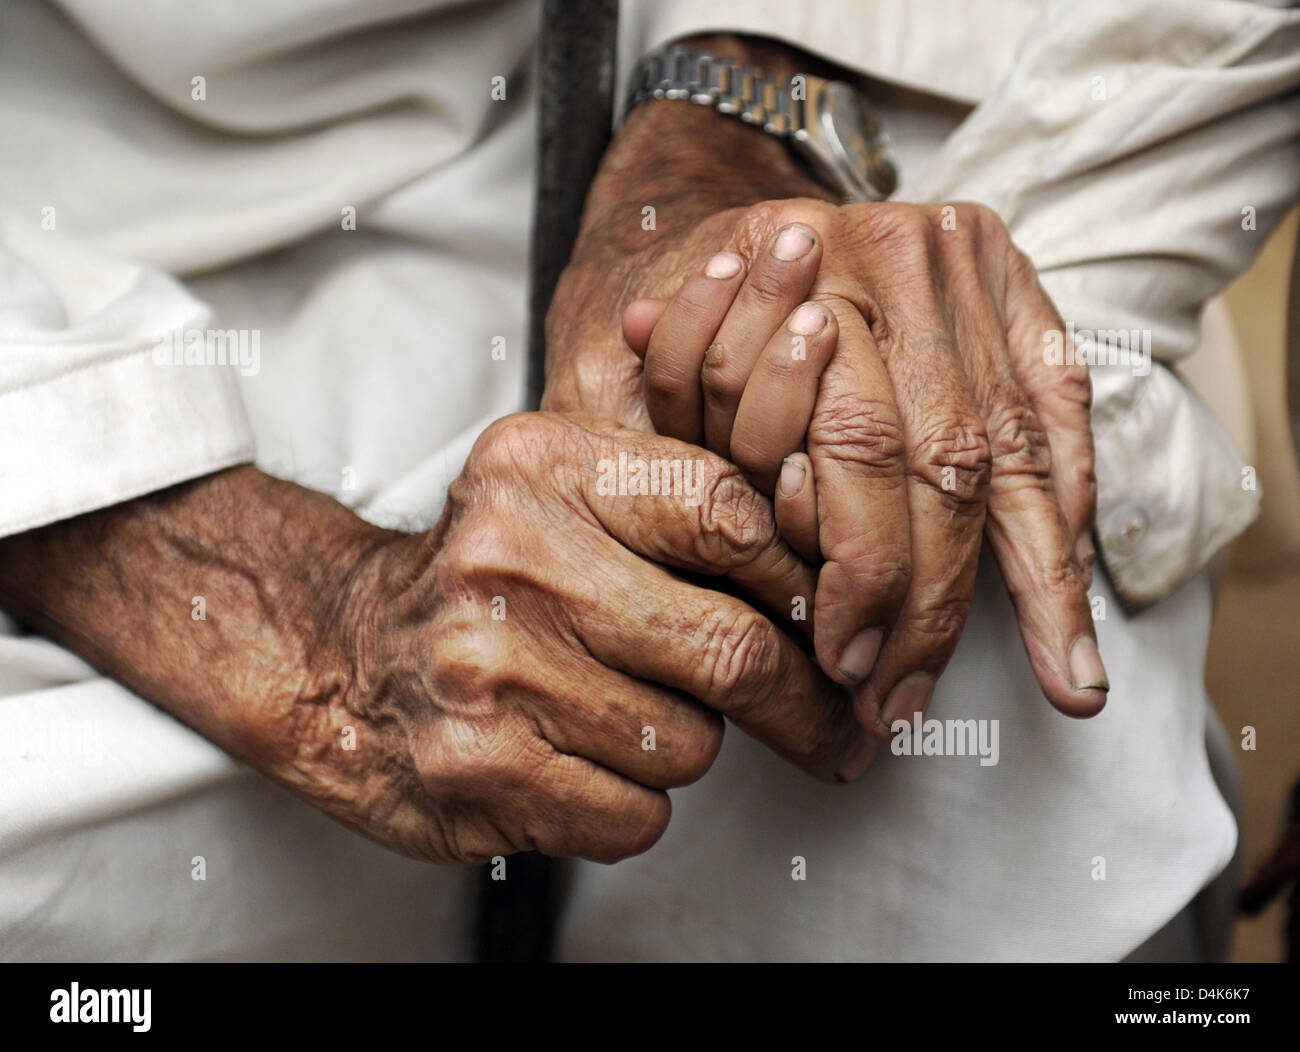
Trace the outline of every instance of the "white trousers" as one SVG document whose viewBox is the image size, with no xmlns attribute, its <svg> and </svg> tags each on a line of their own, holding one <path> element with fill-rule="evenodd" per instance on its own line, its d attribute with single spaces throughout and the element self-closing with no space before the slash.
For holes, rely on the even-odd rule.
<svg viewBox="0 0 1300 1052">
<path fill-rule="evenodd" d="M 998 575 L 985 566 L 967 632 L 936 693 L 931 717 L 998 720 L 998 763 L 982 766 L 977 756 L 883 756 L 863 780 L 849 787 L 815 783 L 732 728 L 716 766 L 698 784 L 673 793 L 674 816 L 665 838 L 645 855 L 614 866 L 574 865 L 559 945 L 564 960 L 1116 960 L 1135 953 L 1161 959 L 1194 959 L 1223 952 L 1227 897 L 1212 887 L 1190 908 L 1234 853 L 1235 823 L 1210 767 L 1231 768 L 1221 731 L 1212 723 L 1200 679 L 1211 598 L 1204 576 L 1131 622 L 1111 602 L 1098 626 L 1113 686 L 1107 711 L 1091 722 L 1073 722 L 1049 709 L 1031 678 Z M 0 697 L 5 793 L 0 795 L 0 958 L 12 960 L 329 959 L 466 959 L 470 952 L 475 872 L 413 863 L 359 838 L 217 752 L 187 729 L 43 641 L 9 636 L 0 645 L 57 684 Z M 1109 598 L 1103 578 L 1093 592 Z"/>
</svg>

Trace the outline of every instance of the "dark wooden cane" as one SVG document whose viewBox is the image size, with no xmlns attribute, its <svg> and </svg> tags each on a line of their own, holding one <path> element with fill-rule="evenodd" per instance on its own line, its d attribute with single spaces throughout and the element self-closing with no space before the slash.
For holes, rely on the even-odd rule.
<svg viewBox="0 0 1300 1052">
<path fill-rule="evenodd" d="M 570 256 L 577 235 L 584 199 L 610 138 L 613 109 L 618 0 L 544 0 L 540 41 L 540 107 L 535 208 L 531 247 L 527 387 L 528 409 L 539 407 L 545 380 L 545 317 L 559 277 Z M 539 962 L 551 959 L 562 894 L 563 872 L 558 862 L 532 851 L 507 858 L 504 880 L 493 880 L 490 864 L 480 872 L 475 946 L 477 960 L 488 962 Z"/>
</svg>

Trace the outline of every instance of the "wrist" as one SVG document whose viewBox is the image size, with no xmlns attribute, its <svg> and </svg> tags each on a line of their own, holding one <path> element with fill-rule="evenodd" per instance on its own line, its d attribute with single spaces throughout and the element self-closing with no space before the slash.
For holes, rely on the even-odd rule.
<svg viewBox="0 0 1300 1052">
<path fill-rule="evenodd" d="M 836 195 L 808 173 L 783 141 L 737 119 L 688 101 L 647 101 L 631 110 L 605 155 L 587 196 L 582 223 L 570 262 L 559 281 L 547 318 L 547 374 L 543 408 L 559 411 L 581 410 L 637 427 L 650 427 L 640 392 L 640 365 L 621 339 L 621 311 L 633 298 L 668 294 L 687 272 L 702 263 L 699 253 L 720 250 L 731 233 L 730 224 L 745 208 L 766 201 L 800 198 L 837 202 Z M 774 42 L 730 36 L 692 38 L 689 43 L 788 75 L 813 65 L 804 57 Z M 712 221 L 717 238 L 705 227 Z"/>
<path fill-rule="evenodd" d="M 383 534 L 326 496 L 266 475 L 251 467 L 239 467 L 0 541 L 0 599 L 15 615 L 76 652 L 104 672 L 170 712 L 231 753 L 272 774 L 290 750 L 284 737 L 296 723 L 298 699 L 321 694 L 320 679 L 336 680 L 343 659 L 334 653 L 328 629 L 343 610 L 342 588 L 361 554 Z"/>
<path fill-rule="evenodd" d="M 731 115 L 683 100 L 647 101 L 629 111 L 604 158 L 589 192 L 582 229 L 600 229 L 603 238 L 620 231 L 639 247 L 642 241 L 641 209 L 648 204 L 656 207 L 656 230 L 670 232 L 710 214 L 763 201 L 797 197 L 813 197 L 836 201 L 836 195 L 809 172 L 784 141 Z M 679 42 L 761 68 L 782 80 L 802 71 L 831 72 L 823 63 L 804 53 L 768 39 L 722 34 L 689 37 Z M 629 206 L 634 223 L 626 222 Z"/>
<path fill-rule="evenodd" d="M 603 265 L 613 249 L 628 254 L 645 248 L 649 239 L 659 240 L 686 229 L 716 213 L 767 201 L 806 196 L 835 202 L 835 195 L 806 171 L 783 141 L 736 119 L 687 101 L 646 101 L 631 112 L 606 153 L 588 196 L 573 262 Z M 647 230 L 645 207 L 654 207 L 654 226 Z"/>
</svg>

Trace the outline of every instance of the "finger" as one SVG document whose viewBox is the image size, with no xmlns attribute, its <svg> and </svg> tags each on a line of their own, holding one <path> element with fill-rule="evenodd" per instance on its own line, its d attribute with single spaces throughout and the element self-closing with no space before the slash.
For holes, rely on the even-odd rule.
<svg viewBox="0 0 1300 1052">
<path fill-rule="evenodd" d="M 601 612 L 579 617 L 574 629 L 594 657 L 607 666 L 691 695 L 704 705 L 732 719 L 740 728 L 810 773 L 828 780 L 852 781 L 864 771 L 874 755 L 874 745 L 857 726 L 847 694 L 821 674 L 814 663 L 775 624 L 737 598 L 691 585 L 642 560 L 605 591 Z"/>
<path fill-rule="evenodd" d="M 609 863 L 646 851 L 664 832 L 672 810 L 666 793 L 637 783 L 585 758 L 558 752 L 539 736 L 532 722 L 519 715 L 515 727 L 499 727 L 499 733 L 485 740 L 482 727 L 470 720 L 450 719 L 439 721 L 434 732 L 421 743 L 421 785 L 438 804 L 447 837 L 457 860 L 473 862 L 520 850 L 536 850 L 559 857 L 578 857 Z M 520 749 L 528 751 L 525 762 L 521 762 Z"/>
<path fill-rule="evenodd" d="M 907 596 L 866 683 L 854 693 L 859 719 L 881 738 L 891 737 L 893 724 L 927 708 L 938 678 L 958 644 L 970 608 L 982 539 L 990 473 L 990 449 L 982 419 L 972 398 L 939 303 L 926 286 L 912 288 L 904 302 L 896 303 L 887 364 L 897 397 L 906 447 L 907 495 L 911 544 L 911 576 Z M 962 339 L 983 339 L 998 335 L 987 318 L 981 330 L 961 332 Z"/>
<path fill-rule="evenodd" d="M 630 550 L 656 563 L 711 576 L 724 576 L 789 624 L 796 597 L 806 602 L 815 592 L 816 574 L 778 534 L 770 503 L 743 478 L 735 466 L 706 451 L 668 437 L 620 430 L 605 421 L 591 420 L 586 423 L 594 443 L 589 469 L 578 472 L 581 498 L 605 531 Z M 807 632 L 808 621 L 794 626 Z"/>
<path fill-rule="evenodd" d="M 798 555 L 813 565 L 820 563 L 821 555 L 818 543 L 818 527 L 815 480 L 810 459 L 805 453 L 795 453 L 785 459 L 781 471 L 774 500 L 775 519 L 780 534 Z"/>
<path fill-rule="evenodd" d="M 795 309 L 767 344 L 749 376 L 735 419 L 730 441 L 730 458 L 762 493 L 773 495 L 785 457 L 803 448 L 823 372 L 834 350 L 837 334 L 836 322 L 827 310 L 817 303 L 807 302 Z"/>
<path fill-rule="evenodd" d="M 1063 353 L 1060 360 L 1047 352 L 1056 342 L 1064 353 L 1067 349 L 1065 325 L 1038 279 L 1031 263 L 1017 251 L 1012 257 L 1005 310 L 1014 371 L 1044 427 L 1051 455 L 1053 488 L 1072 534 L 1076 539 L 1075 553 L 1087 581 L 1095 555 L 1091 534 L 1096 507 L 1097 488 L 1091 418 L 1091 380 L 1088 366 Z"/>
<path fill-rule="evenodd" d="M 644 358 L 652 332 L 670 302 L 669 300 L 641 299 L 629 304 L 622 315 L 622 326 L 624 337 L 630 347 L 638 357 Z"/>
<path fill-rule="evenodd" d="M 1038 681 L 1051 703 L 1064 713 L 1085 718 L 1104 707 L 1108 683 L 1098 650 L 1087 593 L 1087 582 L 1076 555 L 1077 540 L 1059 502 L 1053 452 L 1045 424 L 1022 385 L 1019 361 L 1043 350 L 1043 322 L 1060 323 L 1039 285 L 1031 263 L 1016 250 L 999 219 L 986 209 L 969 210 L 978 235 L 973 241 L 947 240 L 941 244 L 961 250 L 944 254 L 946 287 L 961 287 L 963 274 L 980 273 L 979 296 L 969 295 L 959 301 L 966 309 L 957 318 L 996 317 L 995 339 L 987 332 L 957 342 L 989 437 L 992 465 L 985 531 L 1014 603 L 1020 630 Z M 1088 429 L 1085 413 L 1070 418 L 1073 427 Z M 1036 382 L 1050 382 L 1049 373 L 1036 372 Z M 972 254 L 973 247 L 983 244 L 989 250 Z M 1038 342 L 1036 352 L 1028 346 L 1030 337 Z M 1014 330 L 1017 351 L 1008 343 Z M 1086 475 L 1091 475 L 1091 457 L 1088 453 Z"/>
<path fill-rule="evenodd" d="M 557 701 L 552 697 L 535 697 L 529 708 L 547 742 L 559 752 L 584 757 L 647 787 L 664 789 L 688 785 L 702 777 L 716 758 L 722 742 L 724 725 L 721 716 L 682 693 L 665 689 L 653 683 L 635 680 L 587 657 L 575 672 L 576 681 L 583 684 L 582 697 Z"/>
<path fill-rule="evenodd" d="M 574 626 L 597 661 L 688 694 L 727 716 L 793 761 L 820 775 L 856 776 L 870 761 L 870 744 L 855 725 L 846 694 L 826 680 L 790 637 L 738 598 L 686 584 L 661 567 L 669 566 L 727 577 L 793 625 L 808 627 L 793 614 L 806 609 L 814 590 L 814 574 L 778 535 L 770 504 L 729 464 L 706 452 L 660 436 L 633 435 L 596 420 L 589 423 L 598 456 L 606 462 L 642 458 L 663 463 L 671 458 L 698 457 L 696 500 L 677 499 L 675 494 L 632 500 L 581 472 L 581 498 L 611 538 L 642 558 L 629 558 L 627 572 L 601 588 L 599 607 Z"/>
<path fill-rule="evenodd" d="M 789 224 L 771 237 L 766 251 L 759 254 L 707 350 L 699 376 L 703 394 L 705 446 L 722 455 L 729 456 L 732 424 L 750 375 L 765 346 L 793 310 L 806 297 L 815 279 L 822 253 L 819 235 L 804 224 Z"/>
<path fill-rule="evenodd" d="M 667 793 L 646 787 L 579 756 L 567 755 L 551 750 L 520 793 L 507 797 L 494 813 L 495 825 L 519 829 L 513 839 L 550 856 L 579 858 L 610 864 L 645 852 L 664 834 L 672 812 Z"/>
<path fill-rule="evenodd" d="M 712 257 L 702 273 L 688 279 L 669 303 L 648 337 L 643 379 L 647 410 L 658 431 L 697 444 L 702 436 L 702 396 L 700 390 L 700 372 L 706 353 L 735 298 L 745 276 L 743 261 L 735 253 L 723 252 Z M 643 322 L 645 318 L 634 318 L 633 322 Z"/>
<path fill-rule="evenodd" d="M 1044 425 L 1014 375 L 1008 353 L 990 355 L 981 368 L 970 370 L 981 412 L 987 424 L 992 460 L 986 532 L 1015 606 L 1020 629 L 1036 677 L 1050 703 L 1069 716 L 1084 717 L 1096 714 L 1105 704 L 1108 680 L 1097 646 L 1084 573 L 1076 557 L 1076 540 L 1059 504 L 1052 476 L 1053 459 Z"/>
<path fill-rule="evenodd" d="M 1014 603 L 1022 636 L 1037 678 L 1050 702 L 1065 714 L 1078 717 L 1093 716 L 1104 707 L 1109 684 L 1097 644 L 1084 574 L 1075 556 L 1075 539 L 1057 502 L 1051 479 L 1051 458 L 1044 429 L 1022 392 L 1020 405 L 1007 404 L 992 417 L 990 427 L 993 467 L 988 508 L 987 534 Z"/>
<path fill-rule="evenodd" d="M 815 476 L 819 548 L 825 560 L 818 578 L 814 618 L 816 652 L 822 668 L 836 681 L 852 687 L 866 678 L 907 594 L 911 560 L 901 421 L 890 380 L 867 324 L 853 305 L 834 297 L 823 302 L 837 319 L 839 332 L 836 350 L 825 372 L 808 433 L 808 452 Z"/>
</svg>

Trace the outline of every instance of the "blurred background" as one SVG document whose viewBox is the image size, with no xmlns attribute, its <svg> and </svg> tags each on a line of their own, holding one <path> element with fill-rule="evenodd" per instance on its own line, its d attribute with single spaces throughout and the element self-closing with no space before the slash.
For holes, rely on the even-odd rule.
<svg viewBox="0 0 1300 1052">
<path fill-rule="evenodd" d="M 1243 367 L 1241 376 L 1212 375 L 1199 354 L 1187 364 L 1186 375 L 1228 425 L 1256 468 L 1262 493 L 1262 515 L 1225 556 L 1207 665 L 1207 686 L 1232 741 L 1240 744 L 1244 725 L 1256 728 L 1256 751 L 1238 750 L 1245 809 L 1241 848 L 1244 877 L 1249 878 L 1277 845 L 1283 831 L 1291 788 L 1300 778 L 1300 476 L 1288 407 L 1286 355 L 1289 342 L 1300 342 L 1299 303 L 1292 303 L 1289 333 L 1288 322 L 1300 211 L 1294 209 L 1251 267 L 1206 310 L 1205 331 L 1237 342 Z M 1285 892 L 1257 917 L 1239 917 L 1235 932 L 1233 960 L 1262 962 L 1284 960 Z M 1289 352 L 1300 359 L 1300 346 Z"/>
</svg>

